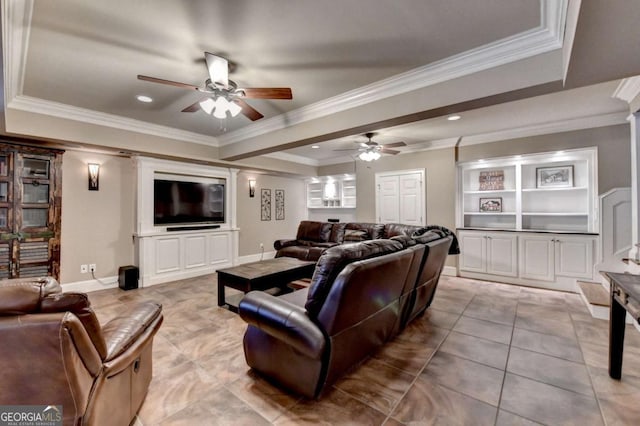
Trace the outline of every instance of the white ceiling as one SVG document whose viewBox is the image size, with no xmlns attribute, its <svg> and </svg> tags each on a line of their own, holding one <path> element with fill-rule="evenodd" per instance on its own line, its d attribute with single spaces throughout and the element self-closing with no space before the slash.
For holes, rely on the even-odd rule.
<svg viewBox="0 0 640 426">
<path fill-rule="evenodd" d="M 568 0 L 487 0 L 471 2 L 464 0 L 404 0 L 400 1 L 342 0 L 319 1 L 237 0 L 232 1 L 124 0 L 8 0 L 2 4 L 5 57 L 5 101 L 8 108 L 37 108 L 37 104 L 66 108 L 78 117 L 91 116 L 94 123 L 105 117 L 104 126 L 116 126 L 113 116 L 154 126 L 163 126 L 201 137 L 207 143 L 230 150 L 229 159 L 237 155 L 232 146 L 239 141 L 253 147 L 255 137 L 280 140 L 254 148 L 256 153 L 281 152 L 325 164 L 348 160 L 350 152 L 337 153 L 332 150 L 357 147 L 354 141 L 364 142 L 364 128 L 379 132 L 374 139 L 382 144 L 402 140 L 409 144 L 403 151 L 431 148 L 451 139 L 477 137 L 516 128 L 530 128 L 557 123 L 608 115 L 610 123 L 619 121 L 626 104 L 610 98 L 619 81 L 529 98 L 518 94 L 511 103 L 485 104 L 464 111 L 462 120 L 450 123 L 440 116 L 402 126 L 377 125 L 375 121 L 389 123 L 395 110 L 388 111 L 385 116 L 346 121 L 334 120 L 335 128 L 308 130 L 305 125 L 313 122 L 308 111 L 334 108 L 312 118 L 335 115 L 350 109 L 403 93 L 402 83 L 412 81 L 404 92 L 416 98 L 399 116 L 453 103 L 442 95 L 447 78 L 454 79 L 508 65 L 525 71 L 493 86 L 477 79 L 490 95 L 562 79 L 561 53 Z M 266 116 L 255 124 L 242 116 L 222 121 L 199 112 L 183 114 L 180 110 L 200 99 L 197 92 L 137 80 L 138 73 L 200 86 L 206 78 L 203 51 L 223 55 L 237 66 L 230 77 L 245 87 L 292 87 L 294 100 L 251 100 L 247 101 Z M 146 105 L 134 99 L 139 93 L 153 97 L 155 102 Z M 537 61 L 545 66 L 527 70 L 525 60 Z M 433 87 L 428 97 L 418 90 Z M 310 149 L 311 142 L 320 142 L 320 149 Z M 482 96 L 470 93 L 460 101 Z M 244 156 L 251 155 L 251 147 L 244 147 Z M 484 63 L 474 59 L 482 52 Z M 395 84 L 395 92 L 384 92 Z M 377 96 L 367 101 L 370 92 Z"/>
</svg>

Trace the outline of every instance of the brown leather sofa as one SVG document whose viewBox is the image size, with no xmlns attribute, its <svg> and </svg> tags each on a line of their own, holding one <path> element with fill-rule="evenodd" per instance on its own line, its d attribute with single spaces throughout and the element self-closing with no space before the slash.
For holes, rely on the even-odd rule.
<svg viewBox="0 0 640 426">
<path fill-rule="evenodd" d="M 129 315 L 116 318 L 101 327 L 86 295 L 81 293 L 62 293 L 60 285 L 51 277 L 28 279 L 0 280 L 0 405 L 63 405 L 63 425 L 129 425 L 144 401 L 152 375 L 152 341 L 163 320 L 161 305 L 149 302 L 138 305 Z"/>
<path fill-rule="evenodd" d="M 310 221 L 301 221 L 299 225 L 295 239 L 281 239 L 274 242 L 276 253 L 275 257 L 293 257 L 303 260 L 317 261 L 324 251 L 331 247 L 345 243 L 350 243 L 383 238 L 388 239 L 395 236 L 402 235 L 410 236 L 414 232 L 420 228 L 416 226 L 399 224 L 385 224 L 361 222 L 341 223 Z"/>
<path fill-rule="evenodd" d="M 326 250 L 319 259 L 309 288 L 278 297 L 262 292 L 250 292 L 239 303 L 239 314 L 248 324 L 244 339 L 245 358 L 249 366 L 285 387 L 309 398 L 318 397 L 322 391 L 404 329 L 409 322 L 424 312 L 431 303 L 453 236 L 443 237 L 434 232 L 427 232 L 413 238 L 403 235 L 335 246 Z"/>
</svg>

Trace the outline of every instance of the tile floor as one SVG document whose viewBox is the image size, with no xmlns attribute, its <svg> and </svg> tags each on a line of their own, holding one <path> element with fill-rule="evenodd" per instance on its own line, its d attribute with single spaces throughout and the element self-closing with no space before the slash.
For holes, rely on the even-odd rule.
<svg viewBox="0 0 640 426">
<path fill-rule="evenodd" d="M 592 319 L 578 295 L 443 276 L 434 301 L 425 316 L 413 322 L 404 332 L 339 382 L 318 401 L 307 400 L 288 394 L 259 377 L 245 365 L 241 340 L 246 325 L 238 316 L 216 306 L 215 279 L 214 275 L 126 292 L 118 289 L 89 293 L 100 321 L 106 321 L 125 312 L 129 304 L 152 299 L 163 304 L 164 322 L 154 342 L 154 376 L 149 392 L 134 425 L 239 425 L 360 424 L 383 425 L 418 424 L 505 425 L 556 424 L 597 425 L 640 424 L 640 334 L 629 326 L 626 337 L 622 381 L 611 380 L 607 374 L 608 342 L 608 321 Z"/>
</svg>

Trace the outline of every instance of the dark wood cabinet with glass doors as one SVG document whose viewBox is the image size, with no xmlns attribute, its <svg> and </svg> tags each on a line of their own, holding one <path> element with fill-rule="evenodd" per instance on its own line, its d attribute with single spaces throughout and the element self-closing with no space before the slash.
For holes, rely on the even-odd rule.
<svg viewBox="0 0 640 426">
<path fill-rule="evenodd" d="M 49 275 L 59 279 L 60 250 L 61 178 L 62 151 L 0 143 L 0 278 L 23 278 Z"/>
</svg>

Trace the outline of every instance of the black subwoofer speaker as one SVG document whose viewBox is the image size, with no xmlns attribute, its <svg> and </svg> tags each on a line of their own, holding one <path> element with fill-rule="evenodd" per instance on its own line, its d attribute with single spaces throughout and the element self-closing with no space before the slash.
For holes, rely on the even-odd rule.
<svg viewBox="0 0 640 426">
<path fill-rule="evenodd" d="M 123 266 L 119 267 L 119 287 L 124 290 L 138 289 L 139 272 L 139 268 L 135 266 L 130 265 L 128 266 Z"/>
</svg>

